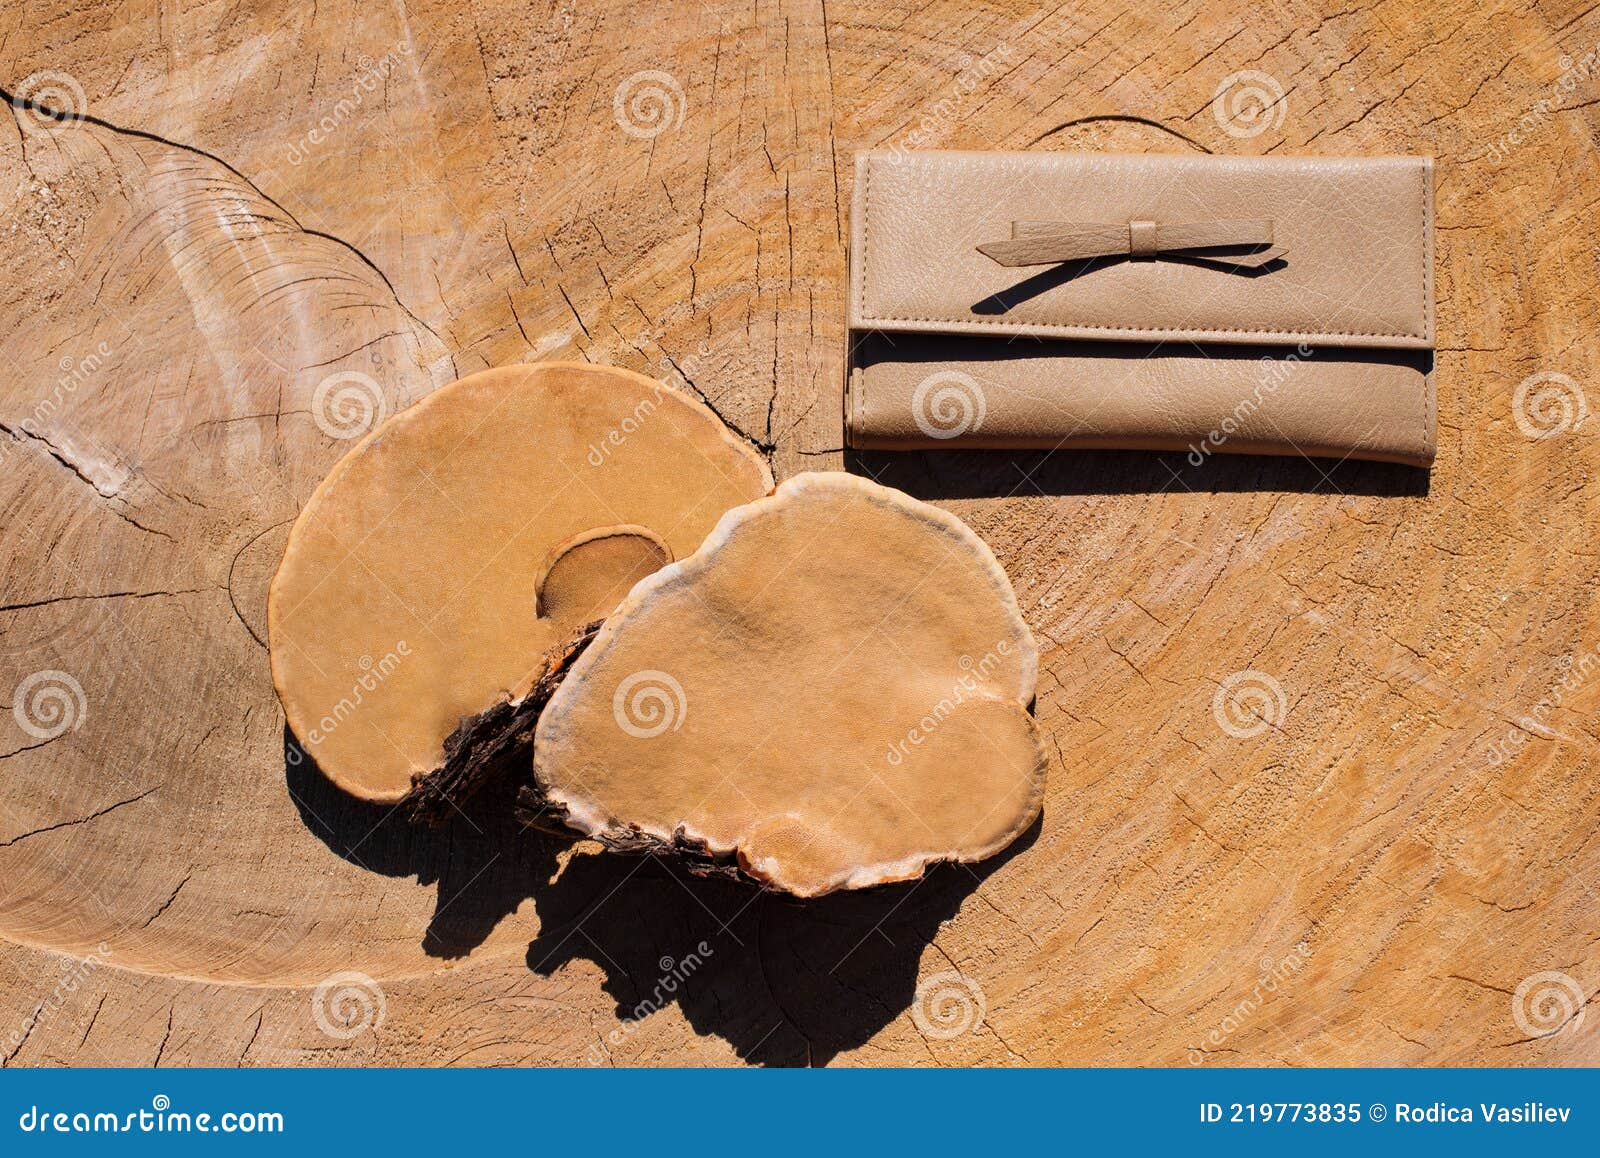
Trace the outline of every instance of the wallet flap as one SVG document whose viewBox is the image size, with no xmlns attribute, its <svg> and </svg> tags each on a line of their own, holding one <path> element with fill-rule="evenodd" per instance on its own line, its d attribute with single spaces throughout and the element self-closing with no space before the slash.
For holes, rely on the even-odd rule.
<svg viewBox="0 0 1600 1158">
<path fill-rule="evenodd" d="M 1279 342 L 1340 347 L 1431 349 L 1434 341 L 1432 269 L 1432 158 L 1303 158 L 899 151 L 858 155 L 850 252 L 850 325 L 859 330 L 1154 341 Z"/>
</svg>

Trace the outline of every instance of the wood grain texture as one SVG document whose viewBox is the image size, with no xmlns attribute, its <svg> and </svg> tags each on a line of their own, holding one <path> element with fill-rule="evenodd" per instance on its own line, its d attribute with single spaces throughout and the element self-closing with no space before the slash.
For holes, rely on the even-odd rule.
<svg viewBox="0 0 1600 1158">
<path fill-rule="evenodd" d="M 0 697 L 0 890 L 0 1055 L 7 1064 L 748 1064 L 1600 1064 L 1600 728 L 1596 426 L 1515 399 L 1530 374 L 1576 408 L 1596 364 L 1598 15 L 1581 2 L 1122 5 L 619 4 L 277 2 L 107 5 L 74 0 L 13 6 L 0 19 L 0 86 L 13 101 L 0 132 Z M 772 455 L 776 471 L 857 468 L 956 511 L 997 550 L 1045 652 L 1037 714 L 1054 751 L 1043 821 L 1007 856 L 903 890 L 800 905 L 519 831 L 496 796 L 430 832 L 343 798 L 286 755 L 262 643 L 265 589 L 299 505 L 349 443 L 330 434 L 324 382 L 377 383 L 389 413 L 464 372 L 537 358 L 581 358 L 641 369 L 692 390 Z M 1430 479 L 1387 466 L 1118 454 L 842 456 L 844 221 L 854 151 L 892 146 L 1437 155 L 1440 457 Z M 1221 118 L 1213 97 L 1241 69 L 1264 73 L 1285 95 L 1256 121 Z M 1263 673 L 1270 726 L 1212 709 L 1239 672 Z"/>
</svg>

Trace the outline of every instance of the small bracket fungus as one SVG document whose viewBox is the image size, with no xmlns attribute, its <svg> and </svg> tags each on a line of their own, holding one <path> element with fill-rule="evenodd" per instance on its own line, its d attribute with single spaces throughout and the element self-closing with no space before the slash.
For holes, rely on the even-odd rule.
<svg viewBox="0 0 1600 1158">
<path fill-rule="evenodd" d="M 773 479 L 763 458 L 702 404 L 637 373 L 585 364 L 547 363 L 490 370 L 463 378 L 393 417 L 353 448 L 318 487 L 296 521 L 268 600 L 273 679 L 291 729 L 322 771 L 351 794 L 376 802 L 421 801 L 437 808 L 476 785 L 494 757 L 526 741 L 537 709 L 585 641 L 584 624 L 609 612 L 637 579 L 694 550 L 724 511 L 770 491 Z"/>
<path fill-rule="evenodd" d="M 763 498 L 729 511 L 696 552 L 639 582 L 579 656 L 539 717 L 534 748 L 534 784 L 523 792 L 523 813 L 544 813 L 616 850 L 683 852 L 696 869 L 740 874 L 804 897 L 915 878 L 936 861 L 977 861 L 1003 849 L 1034 820 L 1040 806 L 1047 762 L 1029 709 L 1034 693 L 1038 653 L 1005 574 L 984 542 L 953 515 L 866 480 L 846 474 L 801 474 Z"/>
</svg>

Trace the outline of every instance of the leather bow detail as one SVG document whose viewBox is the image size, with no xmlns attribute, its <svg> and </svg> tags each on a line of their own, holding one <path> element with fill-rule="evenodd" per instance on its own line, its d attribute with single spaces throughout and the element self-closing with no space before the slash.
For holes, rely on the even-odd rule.
<svg viewBox="0 0 1600 1158">
<path fill-rule="evenodd" d="M 1273 220 L 1255 219 L 1181 223 L 1159 223 L 1142 219 L 1123 224 L 1076 224 L 1061 222 L 1013 221 L 1011 238 L 977 245 L 977 250 L 1004 267 L 1032 266 L 1099 258 L 1151 259 L 1172 256 L 1235 267 L 1258 268 L 1283 255 L 1287 248 L 1273 246 Z"/>
</svg>

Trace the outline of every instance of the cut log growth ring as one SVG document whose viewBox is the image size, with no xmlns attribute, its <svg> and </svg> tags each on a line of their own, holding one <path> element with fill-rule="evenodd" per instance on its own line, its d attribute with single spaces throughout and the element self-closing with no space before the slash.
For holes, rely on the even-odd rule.
<svg viewBox="0 0 1600 1158">
<path fill-rule="evenodd" d="M 605 615 L 637 579 L 695 546 L 723 511 L 770 488 L 766 462 L 701 404 L 635 373 L 572 363 L 485 371 L 442 389 L 367 435 L 329 474 L 294 525 L 268 604 L 273 675 L 292 731 L 320 769 L 348 792 L 376 802 L 399 801 L 436 773 L 460 782 L 447 765 L 446 740 L 490 712 L 489 723 L 505 719 L 497 709 L 525 698 L 555 659 L 546 659 L 589 620 Z"/>
<path fill-rule="evenodd" d="M 981 860 L 1009 844 L 1038 814 L 1046 762 L 1028 707 L 1033 697 L 1038 653 L 1004 573 L 983 541 L 948 513 L 852 475 L 804 473 L 782 484 L 772 496 L 728 512 L 697 553 L 639 583 L 575 664 L 543 713 L 535 738 L 536 789 L 578 830 L 616 848 L 692 851 L 776 888 L 805 897 L 915 878 L 932 862 Z"/>
</svg>

